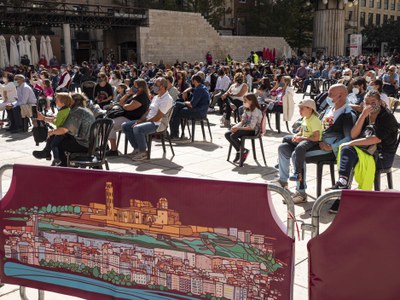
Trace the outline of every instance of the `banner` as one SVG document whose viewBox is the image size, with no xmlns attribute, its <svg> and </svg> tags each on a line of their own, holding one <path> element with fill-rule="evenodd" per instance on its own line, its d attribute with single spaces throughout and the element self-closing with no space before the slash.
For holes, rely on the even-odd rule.
<svg viewBox="0 0 400 300">
<path fill-rule="evenodd" d="M 350 37 L 350 56 L 358 56 L 362 54 L 362 34 L 351 34 Z"/>
<path fill-rule="evenodd" d="M 11 188 L 1 202 L 1 282 L 16 284 L 63 293 L 88 299 L 241 299 L 290 299 L 292 280 L 294 241 L 285 234 L 286 230 L 271 209 L 269 193 L 265 184 L 257 184 L 134 174 L 61 168 L 14 165 Z"/>
<path fill-rule="evenodd" d="M 398 274 L 400 267 L 399 253 L 400 245 L 400 240 L 397 238 L 400 230 L 400 224 L 398 220 L 398 213 L 400 209 L 400 193 L 381 192 L 347 191 L 342 192 L 339 212 L 330 227 L 320 235 L 310 240 L 308 244 L 309 260 L 309 300 L 315 300 L 382 299 L 398 299 L 400 292 L 400 280 Z"/>
</svg>

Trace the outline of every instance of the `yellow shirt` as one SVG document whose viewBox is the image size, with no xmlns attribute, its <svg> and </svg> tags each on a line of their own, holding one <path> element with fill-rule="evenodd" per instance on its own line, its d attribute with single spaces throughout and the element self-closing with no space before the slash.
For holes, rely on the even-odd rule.
<svg viewBox="0 0 400 300">
<path fill-rule="evenodd" d="M 319 131 L 320 135 L 320 139 L 318 140 L 321 140 L 322 136 L 322 123 L 320 119 L 313 113 L 309 118 L 303 117 L 301 125 L 302 132 L 302 136 L 305 137 L 311 137 L 315 131 Z"/>
</svg>

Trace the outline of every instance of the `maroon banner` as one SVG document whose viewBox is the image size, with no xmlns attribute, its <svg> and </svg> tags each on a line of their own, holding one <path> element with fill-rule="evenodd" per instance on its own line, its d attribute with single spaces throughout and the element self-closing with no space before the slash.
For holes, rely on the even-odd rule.
<svg viewBox="0 0 400 300">
<path fill-rule="evenodd" d="M 399 299 L 400 291 L 400 280 L 399 276 L 400 264 L 399 254 L 400 246 L 400 241 L 398 237 L 400 230 L 399 215 L 400 209 L 400 193 L 382 192 L 343 191 L 342 194 L 339 212 L 330 227 L 320 235 L 308 242 L 309 261 L 309 300 L 332 299 L 338 300 L 359 299 Z"/>
<path fill-rule="evenodd" d="M 276 222 L 276 218 L 270 208 L 270 197 L 266 184 L 256 184 L 122 173 L 61 168 L 14 165 L 11 188 L 1 202 L 1 275 L 1 282 L 16 284 L 63 293 L 88 299 L 241 299 L 290 299 L 292 280 L 294 243 Z"/>
</svg>

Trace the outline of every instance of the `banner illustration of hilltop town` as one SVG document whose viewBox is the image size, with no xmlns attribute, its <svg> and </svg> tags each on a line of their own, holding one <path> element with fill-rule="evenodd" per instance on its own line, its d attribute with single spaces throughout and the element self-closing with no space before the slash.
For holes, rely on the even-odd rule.
<svg viewBox="0 0 400 300">
<path fill-rule="evenodd" d="M 74 204 L 41 203 L 41 205 L 28 205 L 5 208 L 2 214 L 2 238 L 3 254 L 2 269 L 5 281 L 10 278 L 19 279 L 41 283 L 50 282 L 53 286 L 73 288 L 78 291 L 91 292 L 108 296 L 112 299 L 287 299 L 287 293 L 281 290 L 282 283 L 288 280 L 292 262 L 286 257 L 279 257 L 276 247 L 277 237 L 266 235 L 250 227 L 234 226 L 211 226 L 205 217 L 203 222 L 190 223 L 184 213 L 179 210 L 179 202 L 169 197 L 149 198 L 144 199 L 132 195 L 126 206 L 119 205 L 114 188 L 114 180 L 103 182 L 103 196 L 94 202 Z"/>
</svg>

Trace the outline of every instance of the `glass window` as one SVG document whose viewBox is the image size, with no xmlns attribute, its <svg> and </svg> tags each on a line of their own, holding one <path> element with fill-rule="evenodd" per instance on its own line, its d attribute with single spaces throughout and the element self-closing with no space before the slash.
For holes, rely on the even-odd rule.
<svg viewBox="0 0 400 300">
<path fill-rule="evenodd" d="M 365 12 L 361 12 L 360 15 L 360 26 L 365 26 Z"/>
<path fill-rule="evenodd" d="M 388 15 L 384 15 L 383 18 L 383 23 L 387 23 L 388 17 Z"/>
<path fill-rule="evenodd" d="M 392 0 L 391 5 L 391 10 L 395 10 L 396 6 L 396 3 L 395 2 L 397 1 L 393 0 Z"/>
<path fill-rule="evenodd" d="M 373 13 L 368 13 L 368 25 L 373 25 Z"/>
<path fill-rule="evenodd" d="M 381 25 L 381 15 L 380 14 L 376 14 L 376 25 L 379 26 Z"/>
<path fill-rule="evenodd" d="M 388 10 L 388 1 L 390 0 L 384 0 L 384 9 L 387 10 Z"/>
<path fill-rule="evenodd" d="M 381 5 L 381 0 L 377 0 L 377 8 L 380 9 L 382 4 Z"/>
<path fill-rule="evenodd" d="M 361 0 L 361 5 L 362 7 L 366 7 L 366 0 Z"/>
<path fill-rule="evenodd" d="M 369 0 L 369 8 L 373 8 L 374 6 L 374 0 Z"/>
</svg>

